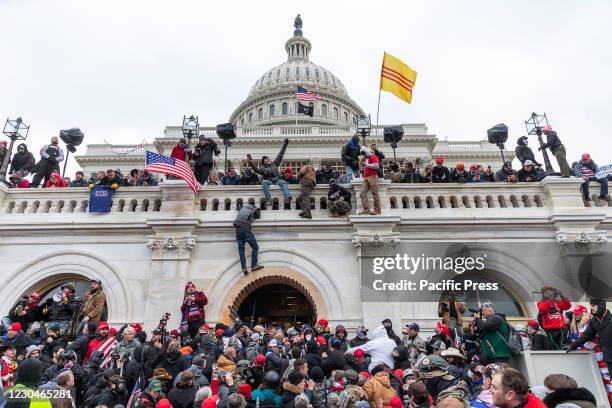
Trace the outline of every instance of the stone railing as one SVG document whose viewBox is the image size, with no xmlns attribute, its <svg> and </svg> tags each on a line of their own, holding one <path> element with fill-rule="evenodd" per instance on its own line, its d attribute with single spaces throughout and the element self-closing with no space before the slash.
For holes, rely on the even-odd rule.
<svg viewBox="0 0 612 408">
<path fill-rule="evenodd" d="M 3 185 L 0 189 L 0 214 L 48 214 L 83 213 L 88 212 L 89 200 L 89 190 L 85 188 L 45 189 L 7 189 Z M 159 187 L 120 187 L 113 195 L 112 213 L 160 212 L 162 195 Z"/>
<path fill-rule="evenodd" d="M 403 184 L 392 184 L 387 181 L 381 181 L 379 190 L 383 214 L 394 215 L 424 214 L 423 211 L 443 211 L 459 215 L 464 211 L 475 209 L 506 211 L 525 210 L 547 212 L 551 209 L 568 208 L 584 208 L 585 204 L 578 190 L 581 180 L 550 177 L 539 183 Z M 301 210 L 298 198 L 300 193 L 300 185 L 289 185 L 292 200 L 285 204 L 280 189 L 274 185 L 271 189 L 273 197 L 272 202 L 266 205 L 261 185 L 249 186 L 205 186 L 195 196 L 186 194 L 183 199 L 185 208 L 191 208 L 191 197 L 194 208 L 187 210 L 191 214 L 215 218 L 215 214 L 229 214 L 238 210 L 246 202 L 250 202 L 269 214 L 284 214 L 289 217 L 294 217 L 293 213 Z M 39 214 L 63 214 L 84 213 L 88 212 L 89 194 L 88 188 L 46 189 L 9 189 L 1 184 L 0 189 L 0 216 Z M 182 181 L 167 181 L 156 187 L 121 187 L 114 193 L 111 213 L 163 213 L 168 210 L 166 200 L 177 201 L 172 195 L 178 190 L 187 190 Z M 316 186 L 311 195 L 311 207 L 314 215 L 325 216 L 328 210 L 327 201 L 328 186 Z M 353 214 L 360 209 L 361 183 L 355 182 L 346 186 L 352 192 Z M 227 216 L 221 216 L 219 220 L 225 220 Z M 604 207 L 609 204 L 599 204 Z"/>
</svg>

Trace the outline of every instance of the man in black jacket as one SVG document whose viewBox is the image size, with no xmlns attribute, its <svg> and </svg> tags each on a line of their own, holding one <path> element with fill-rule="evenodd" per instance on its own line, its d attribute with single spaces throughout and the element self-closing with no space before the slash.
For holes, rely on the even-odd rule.
<svg viewBox="0 0 612 408">
<path fill-rule="evenodd" d="M 605 300 L 595 298 L 590 300 L 592 318 L 588 322 L 587 327 L 581 336 L 567 347 L 567 352 L 574 350 L 583 345 L 590 340 L 597 336 L 603 351 L 603 359 L 608 365 L 612 365 L 612 318 L 608 309 L 607 311 Z"/>
<path fill-rule="evenodd" d="M 435 160 L 436 164 L 432 169 L 432 183 L 450 183 L 450 172 L 447 167 L 443 165 L 445 159 L 441 156 L 437 156 Z"/>
<path fill-rule="evenodd" d="M 258 245 L 255 237 L 251 231 L 251 225 L 254 219 L 260 218 L 260 210 L 250 203 L 245 203 L 241 208 L 233 224 L 236 231 L 236 239 L 242 270 L 245 275 L 249 274 L 246 264 L 245 243 L 248 243 L 252 250 L 252 263 L 251 272 L 264 268 L 258 264 Z"/>
<path fill-rule="evenodd" d="M 252 168 L 248 167 L 247 166 L 244 170 L 244 171 L 239 180 L 239 184 L 242 185 L 255 185 L 259 184 L 259 179 L 258 175 L 254 172 Z"/>
<path fill-rule="evenodd" d="M 523 164 L 523 167 L 519 170 L 517 174 L 519 182 L 536 182 L 541 181 L 542 177 L 535 167 L 534 163 L 530 160 L 526 160 Z"/>
<path fill-rule="evenodd" d="M 345 164 L 347 178 L 347 182 L 350 182 L 354 178 L 359 178 L 359 156 L 361 148 L 359 144 L 359 136 L 354 134 L 347 144 L 342 148 L 341 153 L 342 162 Z"/>
<path fill-rule="evenodd" d="M 282 191 L 284 198 L 286 204 L 290 202 L 291 198 L 287 183 L 283 178 L 279 170 L 279 168 L 290 140 L 286 138 L 280 151 L 273 162 L 267 155 L 262 157 L 259 168 L 254 165 L 250 154 L 247 155 L 247 162 L 248 166 L 252 167 L 254 172 L 262 176 L 263 180 L 262 181 L 263 191 L 267 202 L 271 202 L 272 198 L 270 191 L 270 187 L 273 185 L 279 186 Z"/>
<path fill-rule="evenodd" d="M 75 179 L 71 181 L 69 187 L 88 187 L 88 183 L 84 178 L 84 173 L 81 171 L 77 171 L 75 174 Z"/>
<path fill-rule="evenodd" d="M 523 165 L 526 160 L 530 160 L 537 166 L 542 166 L 537 161 L 532 150 L 528 145 L 528 136 L 521 136 L 517 141 L 517 145 L 515 149 L 516 157 Z"/>
<path fill-rule="evenodd" d="M 547 141 L 538 148 L 540 151 L 547 148 L 554 154 L 557 160 L 561 173 L 561 177 L 568 178 L 570 177 L 570 168 L 566 158 L 566 150 L 564 146 L 555 132 L 550 125 L 546 125 L 543 130 L 543 133 L 547 136 Z"/>
<path fill-rule="evenodd" d="M 194 153 L 193 157 L 194 163 L 194 173 L 197 181 L 201 184 L 205 183 L 212 168 L 214 163 L 213 155 L 218 156 L 220 152 L 215 141 L 210 138 L 206 138 L 203 134 L 199 138 L 199 142 L 194 149 Z"/>
<path fill-rule="evenodd" d="M 60 172 L 59 163 L 64 160 L 64 152 L 59 146 L 59 140 L 57 136 L 51 137 L 51 143 L 42 147 L 40 151 L 41 160 L 35 165 L 32 171 L 36 173 L 30 186 L 36 189 L 44 178 L 44 184 L 48 181 L 52 172 L 55 171 Z"/>
<path fill-rule="evenodd" d="M 340 176 L 340 174 L 332 168 L 331 164 L 328 160 L 323 163 L 323 168 L 316 170 L 316 184 L 328 184 L 333 179 L 338 179 Z"/>
<path fill-rule="evenodd" d="M 323 357 L 322 364 L 322 368 L 326 376 L 329 377 L 333 371 L 338 370 L 343 370 L 347 363 L 344 353 L 346 351 L 342 349 L 342 343 L 340 339 L 336 336 L 332 336 L 329 340 L 328 347 L 328 352 Z"/>
<path fill-rule="evenodd" d="M 32 170 L 35 164 L 35 160 L 33 154 L 29 152 L 26 144 L 22 143 L 17 146 L 17 153 L 12 157 L 11 164 L 9 174 L 12 174 L 17 171 L 21 171 L 24 175 L 28 175 Z"/>
<path fill-rule="evenodd" d="M 51 323 L 59 325 L 62 335 L 66 334 L 69 325 L 78 306 L 74 293 L 75 291 L 74 287 L 71 284 L 67 283 L 61 286 L 61 293 L 54 295 L 53 303 L 49 309 Z"/>
</svg>

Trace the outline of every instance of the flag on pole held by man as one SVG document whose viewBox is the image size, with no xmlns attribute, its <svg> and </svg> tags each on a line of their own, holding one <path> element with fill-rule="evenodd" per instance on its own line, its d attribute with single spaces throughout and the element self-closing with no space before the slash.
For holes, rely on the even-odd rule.
<svg viewBox="0 0 612 408">
<path fill-rule="evenodd" d="M 191 168 L 185 161 L 162 155 L 151 151 L 147 151 L 145 161 L 145 170 L 151 172 L 165 174 L 181 178 L 186 181 L 190 188 L 197 194 L 198 188 L 198 184 Z"/>
<path fill-rule="evenodd" d="M 411 103 L 412 97 L 412 93 L 416 80 L 417 73 L 402 61 L 385 52 L 381 70 L 380 89 L 392 93 L 401 99 L 408 103 Z"/>
<path fill-rule="evenodd" d="M 298 101 L 304 101 L 308 102 L 311 101 L 315 101 L 321 99 L 320 95 L 311 92 L 302 87 L 298 86 L 297 87 L 296 96 Z"/>
<path fill-rule="evenodd" d="M 99 344 L 94 351 L 99 351 L 103 353 L 104 357 L 102 364 L 100 366 L 101 368 L 105 368 L 109 367 L 112 358 L 112 354 L 118 342 L 114 336 L 109 335 L 106 339 Z"/>
</svg>

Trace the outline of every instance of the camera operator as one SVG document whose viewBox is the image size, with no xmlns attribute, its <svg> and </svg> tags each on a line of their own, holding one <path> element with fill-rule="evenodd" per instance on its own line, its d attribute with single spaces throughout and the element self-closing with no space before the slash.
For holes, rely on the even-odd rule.
<svg viewBox="0 0 612 408">
<path fill-rule="evenodd" d="M 474 312 L 474 329 L 480 340 L 482 356 L 486 363 L 495 363 L 508 362 L 511 355 L 508 342 L 509 332 L 509 328 L 504 315 L 496 313 L 495 306 L 492 302 L 486 302 L 482 304 L 481 311 Z"/>
<path fill-rule="evenodd" d="M 561 350 L 567 341 L 567 334 L 565 330 L 565 325 L 563 312 L 571 308 L 571 304 L 563 294 L 555 288 L 549 286 L 545 286 L 541 288 L 542 300 L 537 303 L 538 313 L 538 319 L 543 329 L 546 333 L 549 343 L 550 350 Z"/>
<path fill-rule="evenodd" d="M 206 181 L 214 163 L 213 155 L 217 156 L 221 153 L 216 143 L 212 138 L 207 138 L 203 135 L 200 135 L 199 141 L 194 150 L 194 171 L 196 179 L 200 184 L 204 184 Z"/>
</svg>

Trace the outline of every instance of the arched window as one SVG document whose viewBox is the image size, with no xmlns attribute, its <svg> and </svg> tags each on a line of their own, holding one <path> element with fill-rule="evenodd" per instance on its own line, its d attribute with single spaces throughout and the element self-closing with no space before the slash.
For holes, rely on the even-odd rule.
<svg viewBox="0 0 612 408">
<path fill-rule="evenodd" d="M 244 117 L 242 117 L 240 123 L 241 121 L 241 125 L 244 125 L 244 121 L 245 123 Z"/>
<path fill-rule="evenodd" d="M 295 69 L 295 76 L 298 77 L 299 77 L 300 73 L 300 69 L 301 68 L 297 67 Z"/>
<path fill-rule="evenodd" d="M 495 304 L 496 312 L 512 317 L 524 317 L 524 312 L 520 302 L 506 289 L 499 283 L 484 277 L 466 276 L 462 276 L 459 281 L 469 279 L 473 284 L 477 284 L 481 283 L 488 284 L 498 283 L 498 289 L 487 291 L 479 290 L 478 285 L 474 285 L 475 289 L 466 290 L 459 293 L 461 300 L 465 302 L 467 308 L 479 309 L 485 301 L 490 301 Z"/>
<path fill-rule="evenodd" d="M 254 113 L 250 112 L 248 118 L 248 122 L 251 123 L 253 122 L 253 114 Z"/>
<path fill-rule="evenodd" d="M 327 106 L 326 104 L 322 104 L 321 111 L 323 117 L 327 117 L 328 112 L 327 111 Z"/>
<path fill-rule="evenodd" d="M 337 107 L 334 107 L 333 110 L 334 119 L 339 119 L 339 111 Z"/>
<path fill-rule="evenodd" d="M 290 77 L 291 73 L 290 69 L 288 66 L 286 69 L 286 78 L 288 79 Z"/>
<path fill-rule="evenodd" d="M 280 78 L 281 73 L 280 69 L 277 69 L 276 74 L 275 80 L 276 78 L 277 82 Z"/>
<path fill-rule="evenodd" d="M 348 113 L 346 112 L 344 112 L 344 121 L 347 122 L 348 122 Z"/>
<path fill-rule="evenodd" d="M 274 117 L 275 115 L 275 105 L 273 104 L 272 103 L 269 107 L 269 117 Z"/>
<path fill-rule="evenodd" d="M 282 115 L 287 115 L 288 113 L 288 106 L 287 102 L 283 102 L 282 105 Z"/>
<path fill-rule="evenodd" d="M 258 111 L 258 120 L 264 119 L 263 118 L 263 108 L 259 108 Z"/>
<path fill-rule="evenodd" d="M 315 69 L 315 77 L 317 81 L 321 78 L 320 77 L 319 70 L 317 69 Z"/>
<path fill-rule="evenodd" d="M 323 74 L 323 79 L 325 83 L 328 83 L 328 79 L 327 72 L 324 71 Z"/>
<path fill-rule="evenodd" d="M 309 68 L 305 68 L 305 74 L 308 79 L 310 76 L 310 72 Z"/>
</svg>

